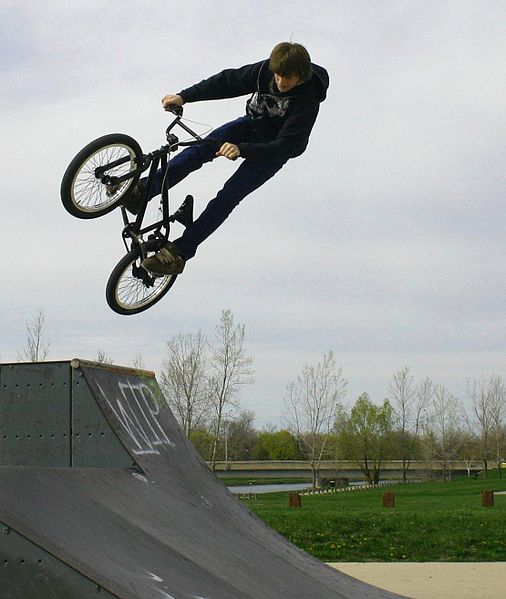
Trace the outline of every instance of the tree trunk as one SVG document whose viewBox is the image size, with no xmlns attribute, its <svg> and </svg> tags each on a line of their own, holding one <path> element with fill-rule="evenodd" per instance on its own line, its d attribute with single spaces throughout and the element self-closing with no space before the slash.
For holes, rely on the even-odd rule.
<svg viewBox="0 0 506 599">
<path fill-rule="evenodd" d="M 312 471 L 312 485 L 313 491 L 316 490 L 317 487 L 318 471 L 314 465 L 313 464 L 311 465 Z"/>
</svg>

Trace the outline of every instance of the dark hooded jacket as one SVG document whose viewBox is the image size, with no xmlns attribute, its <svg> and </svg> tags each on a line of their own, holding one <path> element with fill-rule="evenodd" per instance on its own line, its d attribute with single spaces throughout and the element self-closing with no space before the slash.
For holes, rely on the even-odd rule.
<svg viewBox="0 0 506 599">
<path fill-rule="evenodd" d="M 276 87 L 273 73 L 269 68 L 269 59 L 235 69 L 227 69 L 184 90 L 179 93 L 185 102 L 191 102 L 229 98 L 251 94 L 246 106 L 246 115 L 250 119 L 255 135 L 255 141 L 238 144 L 241 156 L 247 159 L 268 162 L 282 162 L 302 154 L 307 146 L 310 134 L 318 113 L 320 103 L 325 99 L 329 81 L 328 73 L 324 68 L 313 64 L 311 77 L 288 92 L 282 93 Z"/>
</svg>

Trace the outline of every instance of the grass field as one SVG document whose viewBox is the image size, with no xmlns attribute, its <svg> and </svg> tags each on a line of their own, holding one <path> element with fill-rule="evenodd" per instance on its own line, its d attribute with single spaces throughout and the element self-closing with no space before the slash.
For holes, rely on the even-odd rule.
<svg viewBox="0 0 506 599">
<path fill-rule="evenodd" d="M 506 478 L 484 480 L 463 478 L 450 482 L 411 483 L 383 488 L 317 496 L 302 496 L 302 508 L 288 508 L 288 493 L 277 493 L 258 495 L 258 499 L 245 502 L 248 507 L 269 525 L 299 547 L 323 561 L 506 561 L 506 495 L 495 494 L 495 505 L 491 508 L 482 508 L 481 501 L 481 490 L 506 491 Z M 396 508 L 383 508 L 382 499 L 385 490 L 395 491 Z"/>
</svg>

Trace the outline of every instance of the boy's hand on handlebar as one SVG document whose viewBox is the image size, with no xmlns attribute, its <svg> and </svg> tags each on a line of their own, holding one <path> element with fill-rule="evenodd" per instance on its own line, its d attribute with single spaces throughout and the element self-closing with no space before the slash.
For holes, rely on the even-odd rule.
<svg viewBox="0 0 506 599">
<path fill-rule="evenodd" d="M 169 94 L 162 98 L 161 102 L 164 109 L 165 110 L 169 110 L 169 107 L 174 105 L 178 106 L 182 106 L 184 102 L 182 97 L 179 95 L 173 95 Z"/>
<path fill-rule="evenodd" d="M 216 153 L 216 156 L 221 156 L 225 157 L 230 160 L 236 160 L 240 155 L 240 151 L 237 145 L 225 141 Z"/>
</svg>

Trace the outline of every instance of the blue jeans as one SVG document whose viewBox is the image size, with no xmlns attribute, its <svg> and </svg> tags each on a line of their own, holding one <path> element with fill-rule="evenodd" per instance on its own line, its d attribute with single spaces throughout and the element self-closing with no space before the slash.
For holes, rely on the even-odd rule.
<svg viewBox="0 0 506 599">
<path fill-rule="evenodd" d="M 195 254 L 199 245 L 217 229 L 226 219 L 243 198 L 255 190 L 272 177 L 282 168 L 285 162 L 262 162 L 244 159 L 236 171 L 226 182 L 224 186 L 196 220 L 186 228 L 182 236 L 174 241 L 181 255 L 186 259 L 192 258 Z M 204 163 L 209 162 L 216 158 L 216 145 L 209 143 L 203 143 L 187 148 L 170 160 L 167 178 L 169 188 L 174 186 L 192 172 L 199 169 Z M 241 117 L 220 127 L 212 132 L 207 139 L 238 144 L 242 142 L 261 142 L 255 135 L 248 117 Z M 155 177 L 152 196 L 161 193 L 161 173 L 159 170 Z"/>
</svg>

